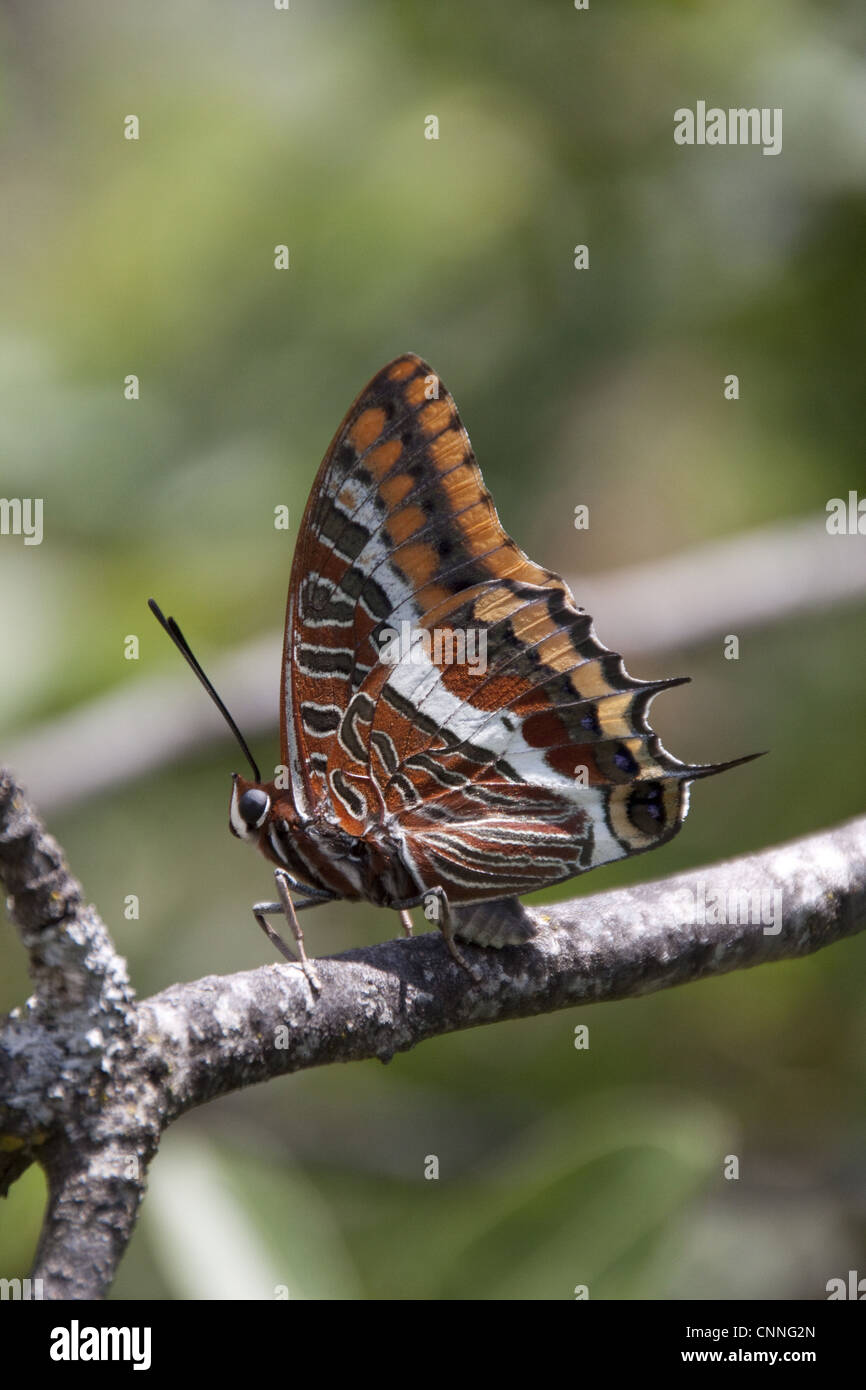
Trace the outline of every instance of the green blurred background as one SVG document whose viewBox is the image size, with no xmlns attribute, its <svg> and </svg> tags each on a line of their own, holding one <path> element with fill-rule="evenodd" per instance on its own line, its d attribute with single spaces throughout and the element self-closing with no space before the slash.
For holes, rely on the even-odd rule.
<svg viewBox="0 0 866 1390">
<path fill-rule="evenodd" d="M 822 516 L 827 499 L 863 485 L 864 16 L 852 3 L 596 3 L 580 14 L 568 3 L 292 0 L 288 14 L 264 0 L 15 4 L 1 3 L 3 196 L 0 267 L 0 491 L 45 499 L 45 543 L 0 540 L 0 748 L 78 705 L 180 662 L 143 607 L 151 592 L 180 617 L 203 660 L 280 624 L 294 538 L 272 527 L 277 502 L 299 517 L 321 455 L 350 400 L 385 360 L 409 348 L 428 358 L 456 396 L 505 526 L 536 560 L 578 579 L 788 519 Z M 168 1133 L 115 1295 L 133 1298 L 269 1297 L 276 1283 L 298 1298 L 569 1298 L 580 1283 L 596 1298 L 821 1298 L 827 1278 L 866 1267 L 863 938 L 812 957 L 661 994 L 443 1038 L 392 1061 L 310 1072 L 214 1103 Z M 789 618 L 743 637 L 739 662 L 725 661 L 721 639 L 628 662 L 638 677 L 691 673 L 695 683 L 658 701 L 653 722 L 676 755 L 703 762 L 770 747 L 771 757 L 697 788 L 683 834 L 658 852 L 559 888 L 557 898 L 667 874 L 833 824 L 862 810 L 864 703 L 863 605 Z M 248 904 L 270 892 L 266 864 L 227 836 L 228 777 L 237 756 L 215 725 L 206 752 L 45 816 L 126 956 L 137 991 L 272 960 Z M 697 101 L 784 109 L 784 152 L 674 146 L 673 110 Z M 39 1228 L 45 1186 L 32 1168 L 0 1210 L 0 1275 L 26 1274 Z M 304 922 L 315 955 L 394 935 L 394 920 L 372 909 L 324 907 Z M 29 988 L 18 940 L 5 919 L 0 927 L 0 1009 L 22 1002 Z M 278 669 L 273 669 L 273 734 L 259 761 L 276 761 Z M 122 659 L 126 634 L 141 635 L 140 661 Z M 275 244 L 290 245 L 291 270 L 273 270 Z M 577 502 L 591 506 L 588 533 L 571 525 Z M 740 1181 L 723 1180 L 724 1155 L 740 1156 Z M 141 400 L 123 400 L 126 374 L 140 375 Z M 573 269 L 574 244 L 589 244 L 590 270 Z M 727 373 L 740 375 L 741 400 L 723 400 Z M 575 1024 L 589 1023 L 590 1050 L 574 1050 Z M 141 896 L 140 920 L 123 919 L 126 894 Z M 142 123 L 137 143 L 122 138 L 128 113 Z M 427 1154 L 439 1156 L 440 1180 L 423 1179 Z M 440 140 L 424 140 L 426 115 L 439 116 Z M 603 642 L 620 644 L 596 613 Z"/>
</svg>

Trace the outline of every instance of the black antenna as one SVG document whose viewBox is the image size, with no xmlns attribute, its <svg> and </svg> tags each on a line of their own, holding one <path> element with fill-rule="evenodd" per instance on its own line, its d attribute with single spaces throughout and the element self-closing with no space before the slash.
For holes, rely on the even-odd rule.
<svg viewBox="0 0 866 1390">
<path fill-rule="evenodd" d="M 246 742 L 231 715 L 197 660 L 177 623 L 172 617 L 166 618 L 155 600 L 151 597 L 148 601 L 149 608 L 189 665 L 223 716 L 236 738 L 252 768 L 255 782 L 260 784 L 262 780 L 260 772 Z"/>
</svg>

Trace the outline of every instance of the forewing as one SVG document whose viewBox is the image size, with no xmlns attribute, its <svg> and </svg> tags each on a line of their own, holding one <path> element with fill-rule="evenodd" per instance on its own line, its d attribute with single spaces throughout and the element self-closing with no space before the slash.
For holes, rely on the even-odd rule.
<svg viewBox="0 0 866 1390">
<path fill-rule="evenodd" d="M 289 589 L 283 662 L 282 746 L 300 811 L 307 812 L 327 798 L 346 829 L 357 832 L 378 805 L 379 792 L 370 784 L 369 759 L 376 703 L 389 668 L 378 660 L 382 636 L 407 622 L 413 625 L 454 603 L 455 597 L 500 575 L 513 575 L 531 583 L 564 585 L 552 573 L 532 564 L 502 530 L 452 399 L 430 367 L 409 353 L 382 369 L 357 398 L 338 430 L 316 477 L 300 529 Z"/>
</svg>

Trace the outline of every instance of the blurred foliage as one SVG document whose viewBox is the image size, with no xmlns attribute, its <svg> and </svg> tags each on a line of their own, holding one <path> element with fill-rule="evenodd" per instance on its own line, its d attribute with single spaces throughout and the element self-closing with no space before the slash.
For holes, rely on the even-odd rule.
<svg viewBox="0 0 866 1390">
<path fill-rule="evenodd" d="M 861 486 L 864 232 L 863 9 L 852 3 L 610 3 L 579 14 L 567 3 L 293 2 L 288 14 L 238 0 L 0 4 L 4 205 L 0 267 L 0 449 L 3 495 L 45 498 L 45 543 L 0 542 L 0 607 L 4 660 L 0 707 L 4 738 L 177 659 L 143 609 L 151 591 L 173 606 L 205 655 L 280 622 L 291 551 L 271 520 L 281 501 L 299 518 L 316 466 L 346 406 L 380 364 L 407 348 L 427 356 L 455 392 L 505 525 L 534 557 L 574 578 L 785 518 L 822 516 L 827 498 Z M 266 1297 L 280 1283 L 296 1298 L 567 1298 L 588 1282 L 593 1298 L 820 1297 L 827 1279 L 866 1262 L 863 939 L 812 958 L 638 1000 L 445 1037 L 391 1063 L 324 1069 L 230 1098 L 182 1121 L 167 1138 L 116 1295 L 137 1298 Z M 640 676 L 690 671 L 696 683 L 658 703 L 655 723 L 674 753 L 702 761 L 769 746 L 773 756 L 698 790 L 683 834 L 655 855 L 600 871 L 554 896 L 640 881 L 830 824 L 863 808 L 863 609 L 847 608 L 745 637 L 739 662 L 724 661 L 720 642 L 642 664 Z M 51 818 L 73 866 L 111 926 L 140 992 L 206 973 L 242 969 L 272 958 L 247 909 L 265 890 L 267 868 L 226 837 L 228 744 L 203 757 Z M 751 148 L 679 148 L 672 142 L 673 110 L 696 101 L 784 108 L 784 152 L 772 159 Z M 0 1275 L 25 1274 L 39 1224 L 44 1184 L 34 1171 L 12 1191 L 0 1232 Z M 394 925 L 372 909 L 321 909 L 306 927 L 315 953 L 392 934 Z M 4 923 L 0 944 L 0 1008 L 23 999 L 27 981 L 14 935 Z M 121 659 L 128 632 L 141 634 L 141 665 Z M 590 504 L 591 530 L 573 531 L 574 503 Z M 123 920 L 126 893 L 141 895 L 141 921 Z M 290 245 L 291 271 L 273 271 L 273 247 Z M 726 373 L 740 374 L 741 400 L 722 399 Z M 123 400 L 126 373 L 140 375 L 141 401 Z M 590 270 L 573 270 L 573 246 L 590 245 Z M 126 114 L 140 116 L 140 141 L 121 138 Z M 740 1181 L 722 1179 L 727 1153 L 740 1155 Z M 579 1021 L 590 1024 L 590 1051 L 572 1046 Z M 440 117 L 439 142 L 422 138 L 428 113 Z M 439 1156 L 439 1181 L 424 1180 L 426 1156 Z"/>
</svg>

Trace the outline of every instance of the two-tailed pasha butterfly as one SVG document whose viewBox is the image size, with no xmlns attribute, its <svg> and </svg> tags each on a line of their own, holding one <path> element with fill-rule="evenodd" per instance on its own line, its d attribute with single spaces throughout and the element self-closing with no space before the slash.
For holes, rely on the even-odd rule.
<svg viewBox="0 0 866 1390">
<path fill-rule="evenodd" d="M 335 899 L 363 900 L 398 911 L 410 935 L 409 909 L 424 903 L 426 917 L 437 922 L 456 961 L 467 966 L 454 937 L 489 946 L 524 944 L 534 929 L 513 898 L 662 844 L 678 831 L 687 812 L 690 782 L 749 760 L 710 765 L 684 765 L 665 751 L 646 718 L 654 695 L 689 678 L 644 682 L 627 676 L 620 656 L 604 647 L 562 578 L 530 561 L 501 527 L 452 397 L 426 362 L 406 353 L 378 372 L 351 406 L 321 464 L 300 526 L 288 590 L 280 702 L 282 777 L 264 783 L 245 741 L 171 618 L 149 605 L 223 713 L 251 765 L 253 780 L 234 774 L 229 829 L 274 862 L 278 901 L 254 905 L 256 920 L 287 960 L 298 960 L 266 920 L 268 912 L 286 915 L 311 985 L 319 985 L 305 952 L 296 912 Z M 465 905 L 510 899 L 480 917 Z"/>
</svg>

